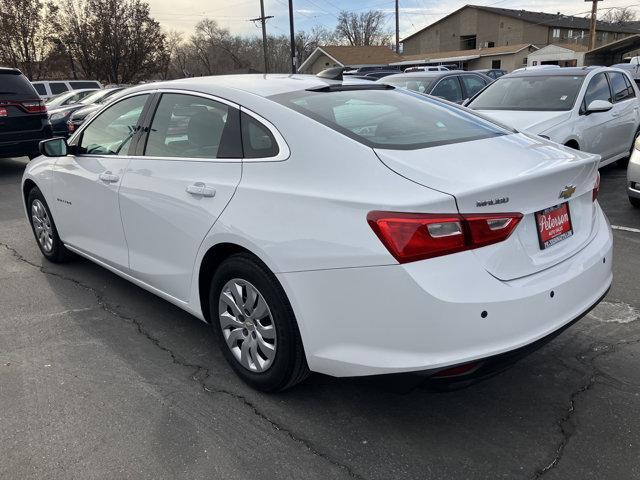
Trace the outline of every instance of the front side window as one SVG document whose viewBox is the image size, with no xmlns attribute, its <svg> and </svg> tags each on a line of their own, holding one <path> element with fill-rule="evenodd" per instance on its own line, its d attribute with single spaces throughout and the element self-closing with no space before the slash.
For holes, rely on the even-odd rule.
<svg viewBox="0 0 640 480">
<path fill-rule="evenodd" d="M 442 98 L 455 103 L 459 103 L 463 101 L 463 96 L 461 87 L 459 82 L 456 77 L 446 77 L 439 82 L 435 87 L 431 93 L 431 95 Z"/>
<path fill-rule="evenodd" d="M 505 135 L 511 132 L 461 109 L 436 100 L 400 89 L 387 90 L 375 89 L 358 89 L 353 90 L 322 92 L 304 91 L 275 95 L 270 98 L 347 136 L 370 147 L 405 150 L 416 149 Z"/>
<path fill-rule="evenodd" d="M 625 82 L 626 77 L 624 74 L 617 72 L 610 72 L 608 73 L 611 84 L 611 88 L 613 95 L 614 102 L 618 102 L 626 100 L 634 97 L 635 95 L 634 90 L 628 82 Z"/>
<path fill-rule="evenodd" d="M 595 100 L 601 100 L 611 102 L 612 100 L 608 81 L 604 73 L 599 73 L 592 78 L 586 90 L 583 106 L 583 111 Z"/>
<path fill-rule="evenodd" d="M 183 94 L 163 94 L 156 110 L 146 144 L 145 155 L 157 157 L 208 158 L 242 158 L 242 143 L 240 133 L 240 123 L 238 110 L 226 104 L 202 97 Z"/>
<path fill-rule="evenodd" d="M 131 141 L 137 130 L 139 119 L 149 95 L 145 94 L 125 99 L 111 106 L 99 114 L 84 130 L 78 146 L 78 153 L 83 154 L 112 155 L 127 155 Z"/>
<path fill-rule="evenodd" d="M 485 110 L 512 110 L 535 111 L 566 111 L 572 109 L 585 76 L 562 75 L 550 76 L 535 76 L 505 77 L 500 78 L 490 85 L 473 100 L 469 106 L 474 109 Z"/>
<path fill-rule="evenodd" d="M 472 97 L 486 86 L 486 82 L 481 78 L 477 76 L 473 75 L 462 75 L 461 78 L 465 88 L 468 98 Z"/>
</svg>

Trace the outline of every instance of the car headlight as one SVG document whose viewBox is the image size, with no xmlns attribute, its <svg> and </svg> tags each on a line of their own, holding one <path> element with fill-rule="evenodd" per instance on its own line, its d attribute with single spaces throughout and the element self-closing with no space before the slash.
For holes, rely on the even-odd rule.
<svg viewBox="0 0 640 480">
<path fill-rule="evenodd" d="M 50 121 L 58 121 L 63 119 L 67 117 L 70 114 L 67 112 L 60 112 L 58 113 L 54 113 L 50 115 Z"/>
</svg>

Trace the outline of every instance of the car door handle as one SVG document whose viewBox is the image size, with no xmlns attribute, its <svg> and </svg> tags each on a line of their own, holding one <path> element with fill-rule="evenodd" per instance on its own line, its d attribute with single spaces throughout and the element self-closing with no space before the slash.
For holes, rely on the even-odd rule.
<svg viewBox="0 0 640 480">
<path fill-rule="evenodd" d="M 106 171 L 98 176 L 100 180 L 106 183 L 114 183 L 118 182 L 120 178 L 118 175 L 114 175 L 111 171 Z"/>
<path fill-rule="evenodd" d="M 197 196 L 208 197 L 215 197 L 215 189 L 209 186 L 202 182 L 197 182 L 193 184 L 186 187 L 186 192 L 193 195 Z"/>
</svg>

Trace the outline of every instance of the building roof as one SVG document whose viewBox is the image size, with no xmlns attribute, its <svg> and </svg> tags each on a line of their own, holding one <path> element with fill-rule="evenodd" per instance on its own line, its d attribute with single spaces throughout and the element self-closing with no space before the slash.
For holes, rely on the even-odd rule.
<svg viewBox="0 0 640 480">
<path fill-rule="evenodd" d="M 406 40 L 449 17 L 454 15 L 466 8 L 472 8 L 500 15 L 518 19 L 531 23 L 552 27 L 565 28 L 571 28 L 589 30 L 590 26 L 590 18 L 564 15 L 559 12 L 554 14 L 550 13 L 482 6 L 478 5 L 466 5 L 439 20 L 416 32 L 404 38 L 402 41 Z M 610 32 L 633 33 L 640 33 L 640 27 L 637 22 L 631 22 L 622 25 L 599 21 L 597 23 L 597 30 Z"/>
<path fill-rule="evenodd" d="M 390 65 L 397 65 L 418 63 L 441 62 L 447 62 L 464 61 L 487 56 L 514 54 L 530 47 L 538 49 L 531 44 L 516 44 L 514 45 L 476 49 L 436 52 L 411 55 L 404 55 L 401 61 L 392 63 Z"/>
<path fill-rule="evenodd" d="M 308 66 L 314 63 L 319 56 L 323 54 L 329 57 L 336 63 L 342 66 L 353 66 L 384 65 L 401 60 L 401 56 L 396 53 L 388 47 L 384 46 L 321 46 L 317 47 L 311 55 L 300 65 L 299 70 L 302 71 Z"/>
</svg>

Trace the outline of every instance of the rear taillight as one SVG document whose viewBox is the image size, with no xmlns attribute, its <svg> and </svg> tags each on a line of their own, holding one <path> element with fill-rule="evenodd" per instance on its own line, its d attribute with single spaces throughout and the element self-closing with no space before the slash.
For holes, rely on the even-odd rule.
<svg viewBox="0 0 640 480">
<path fill-rule="evenodd" d="M 592 193 L 592 201 L 594 202 L 597 200 L 600 188 L 600 180 L 601 180 L 600 176 L 600 172 L 598 170 L 595 183 Z"/>
<path fill-rule="evenodd" d="M 367 221 L 381 241 L 398 262 L 403 263 L 426 259 L 486 246 L 506 240 L 514 230 L 522 217 L 521 213 L 513 213 L 478 215 L 479 214 L 459 215 L 404 213 L 375 211 L 368 214 Z"/>
<path fill-rule="evenodd" d="M 43 102 L 39 100 L 35 100 L 33 101 L 23 101 L 18 104 L 23 110 L 29 113 L 47 113 L 47 108 Z"/>
</svg>

